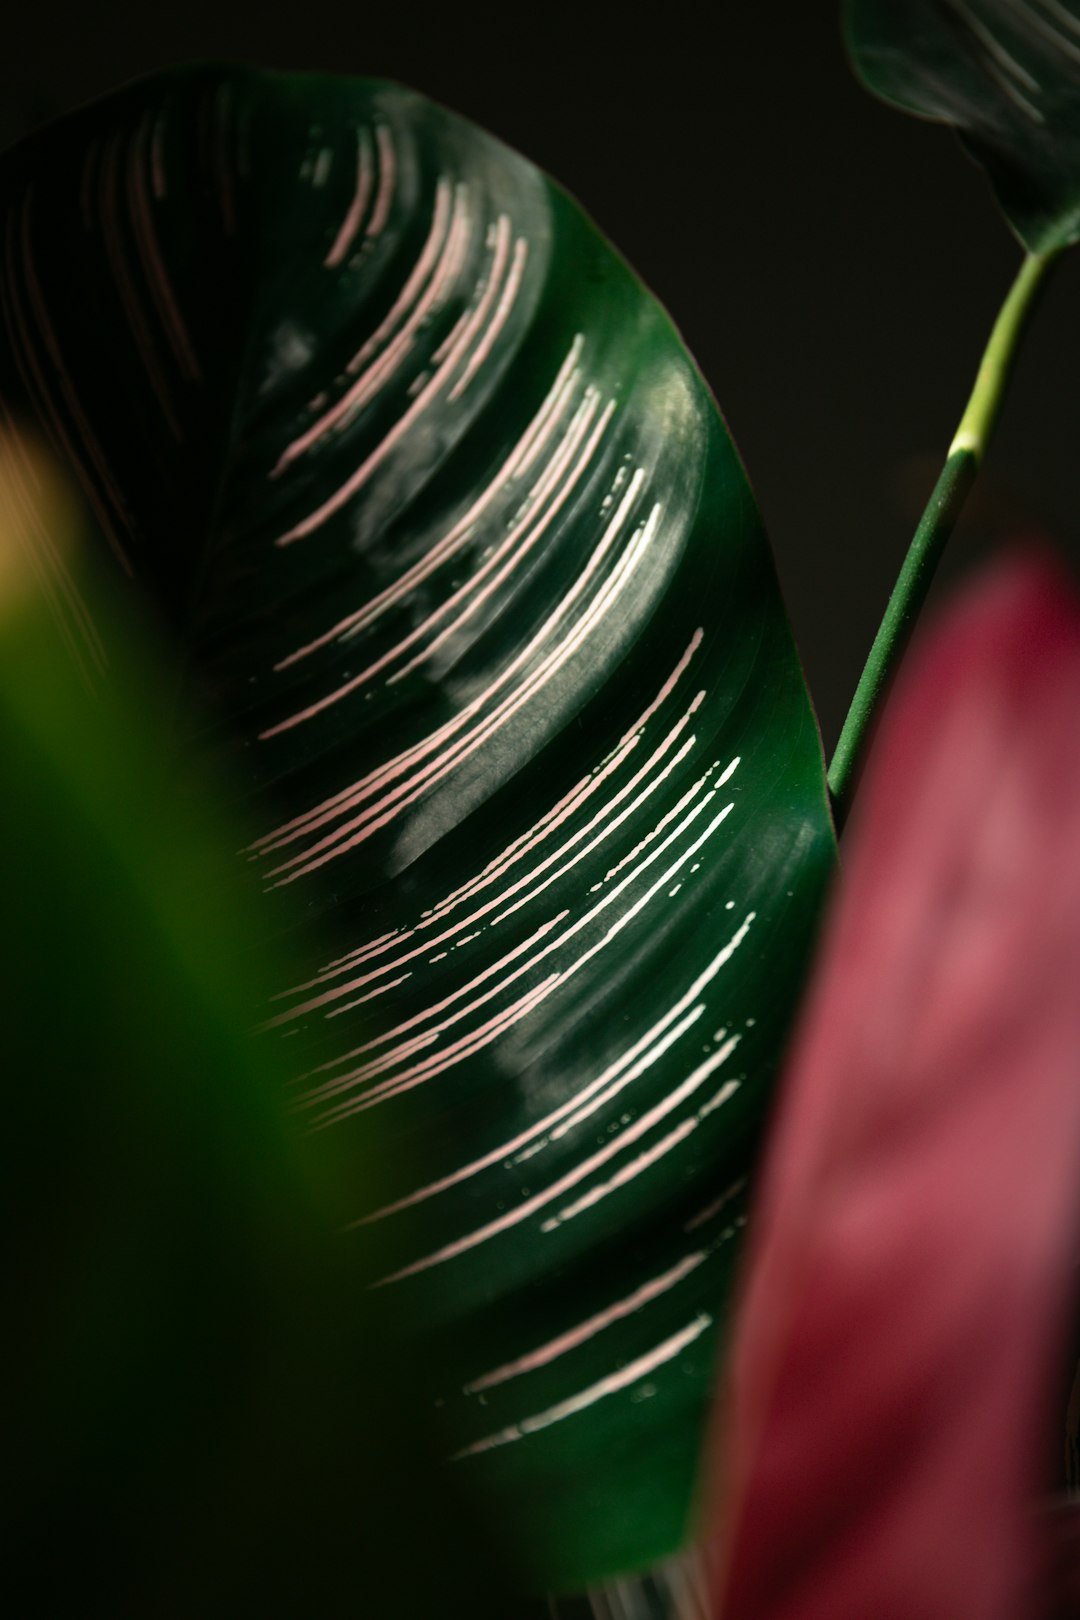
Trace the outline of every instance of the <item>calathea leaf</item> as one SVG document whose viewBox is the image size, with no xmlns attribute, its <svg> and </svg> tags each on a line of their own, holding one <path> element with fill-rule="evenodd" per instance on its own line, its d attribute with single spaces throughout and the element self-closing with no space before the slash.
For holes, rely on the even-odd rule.
<svg viewBox="0 0 1080 1620">
<path fill-rule="evenodd" d="M 156 77 L 78 114 L 9 156 L 0 170 L 4 247 L 0 389 L 9 409 L 35 419 L 76 469 L 115 574 L 130 574 L 184 645 L 202 750 L 231 758 L 258 832 L 247 853 L 275 907 L 285 903 L 316 962 L 281 990 L 265 1021 L 288 1044 L 298 1125 L 359 1166 L 338 1218 L 365 1255 L 377 1244 L 370 1300 L 412 1315 L 447 1438 L 461 1480 L 487 1489 L 518 1530 L 537 1583 L 569 1585 L 662 1557 L 685 1533 L 701 1425 L 750 1164 L 833 853 L 820 748 L 755 504 L 721 416 L 666 316 L 564 193 L 522 159 L 458 118 L 393 85 L 212 69 Z"/>
<path fill-rule="evenodd" d="M 1045 254 L 1080 238 L 1080 4 L 1075 0 L 846 0 L 846 31 L 855 66 L 869 87 L 901 108 L 954 125 L 971 154 L 985 167 L 1011 225 L 1029 250 Z"/>
</svg>

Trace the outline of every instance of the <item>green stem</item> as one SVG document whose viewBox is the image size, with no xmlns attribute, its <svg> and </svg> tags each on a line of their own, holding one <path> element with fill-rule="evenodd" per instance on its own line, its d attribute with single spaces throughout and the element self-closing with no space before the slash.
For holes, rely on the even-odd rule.
<svg viewBox="0 0 1080 1620">
<path fill-rule="evenodd" d="M 927 594 L 944 547 L 975 478 L 996 422 L 1022 333 L 1049 265 L 1058 254 L 1027 255 L 1002 307 L 981 360 L 973 391 L 949 450 L 949 454 L 912 541 L 873 644 L 849 710 L 827 775 L 838 828 L 846 816 L 855 776 L 868 731 L 884 690 L 904 649 Z"/>
</svg>

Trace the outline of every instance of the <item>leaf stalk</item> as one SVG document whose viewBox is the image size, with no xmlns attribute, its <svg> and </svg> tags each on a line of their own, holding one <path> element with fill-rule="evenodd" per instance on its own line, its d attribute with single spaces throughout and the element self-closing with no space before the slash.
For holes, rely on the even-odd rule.
<svg viewBox="0 0 1080 1620">
<path fill-rule="evenodd" d="M 1059 254 L 1057 250 L 1044 254 L 1027 254 L 1002 306 L 981 359 L 975 383 L 943 467 L 908 550 L 851 703 L 828 772 L 828 782 L 838 831 L 846 818 L 865 743 L 884 691 L 905 649 L 916 620 L 922 608 L 947 541 L 975 479 L 995 426 L 1023 333 L 1048 270 Z"/>
</svg>

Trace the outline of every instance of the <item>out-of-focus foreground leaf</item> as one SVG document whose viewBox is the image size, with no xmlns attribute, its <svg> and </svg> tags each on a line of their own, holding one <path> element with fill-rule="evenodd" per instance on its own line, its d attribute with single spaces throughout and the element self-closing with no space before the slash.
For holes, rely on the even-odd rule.
<svg viewBox="0 0 1080 1620">
<path fill-rule="evenodd" d="M 831 926 L 789 1072 L 762 1182 L 732 1365 L 719 1499 L 722 1530 L 715 1611 L 727 1620 L 956 1620 L 1021 1620 L 1044 1613 L 1036 1505 L 1056 1474 L 1051 1408 L 1064 1365 L 1080 1217 L 1080 748 L 1080 608 L 1070 585 L 1049 563 L 1022 561 L 993 574 L 912 657 L 871 752 Z"/>
<path fill-rule="evenodd" d="M 416 1405 L 437 1401 L 461 1489 L 484 1486 L 544 1585 L 571 1586 L 664 1557 L 684 1535 L 744 1188 L 834 852 L 819 744 L 756 507 L 723 420 L 667 317 L 563 192 L 499 142 L 410 92 L 385 84 L 207 68 L 140 83 L 45 132 L 0 162 L 0 396 L 44 431 L 76 470 L 116 579 L 130 574 L 177 637 L 206 722 L 197 745 L 239 769 L 253 868 L 319 952 L 315 969 L 283 981 L 269 1014 L 286 1042 L 298 1112 L 317 1148 L 353 1166 L 338 1215 L 359 1255 L 378 1249 L 368 1307 L 409 1313 L 425 1363 Z M 88 663 L 95 654 L 66 598 L 59 606 Z"/>
<path fill-rule="evenodd" d="M 412 1386 L 383 1313 L 377 1339 L 331 1223 L 337 1170 L 326 1156 L 314 1164 L 284 1112 L 286 1070 L 278 1047 L 250 1033 L 275 953 L 256 947 L 260 909 L 235 868 L 235 824 L 162 734 L 167 676 L 96 593 L 74 550 L 75 509 L 45 460 L 11 435 L 0 437 L 0 838 L 4 867 L 0 933 L 0 1052 L 5 1249 L 4 1587 L 20 1613 L 50 1615 L 327 1615 L 463 1613 L 501 1615 L 496 1562 L 433 1463 L 427 1438 L 395 1391 Z M 110 645 L 113 679 L 93 694 L 56 634 L 56 591 L 77 606 L 91 646 Z M 426 1557 L 413 1556 L 421 1525 Z"/>
<path fill-rule="evenodd" d="M 986 169 L 1000 203 L 1014 230 L 1029 250 L 1043 254 L 1080 238 L 1080 0 L 846 0 L 846 33 L 854 65 L 870 89 L 903 109 L 953 125 L 973 157 Z"/>
</svg>

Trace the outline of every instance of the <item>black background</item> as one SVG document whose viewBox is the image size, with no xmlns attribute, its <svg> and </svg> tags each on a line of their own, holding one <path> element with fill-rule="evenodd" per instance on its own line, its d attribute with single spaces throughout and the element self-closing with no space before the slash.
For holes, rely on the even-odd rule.
<svg viewBox="0 0 1080 1620">
<path fill-rule="evenodd" d="M 611 6 L 555 0 L 524 5 L 385 0 L 374 6 L 340 0 L 175 0 L 101 0 L 75 9 L 44 0 L 6 17 L 0 32 L 0 143 L 149 69 L 188 60 L 233 58 L 281 68 L 322 69 L 400 79 L 467 115 L 543 165 L 577 196 L 673 314 L 725 412 L 761 501 L 826 742 L 831 745 L 910 534 L 964 405 L 984 339 L 1019 260 L 1019 249 L 998 217 L 984 179 L 947 132 L 879 105 L 853 80 L 843 55 L 836 0 L 718 0 L 708 8 L 675 0 Z M 946 583 L 989 547 L 1046 534 L 1080 560 L 1080 486 L 1075 379 L 1080 348 L 1080 253 L 1058 266 L 1025 348 L 993 452 L 942 573 Z"/>
</svg>

